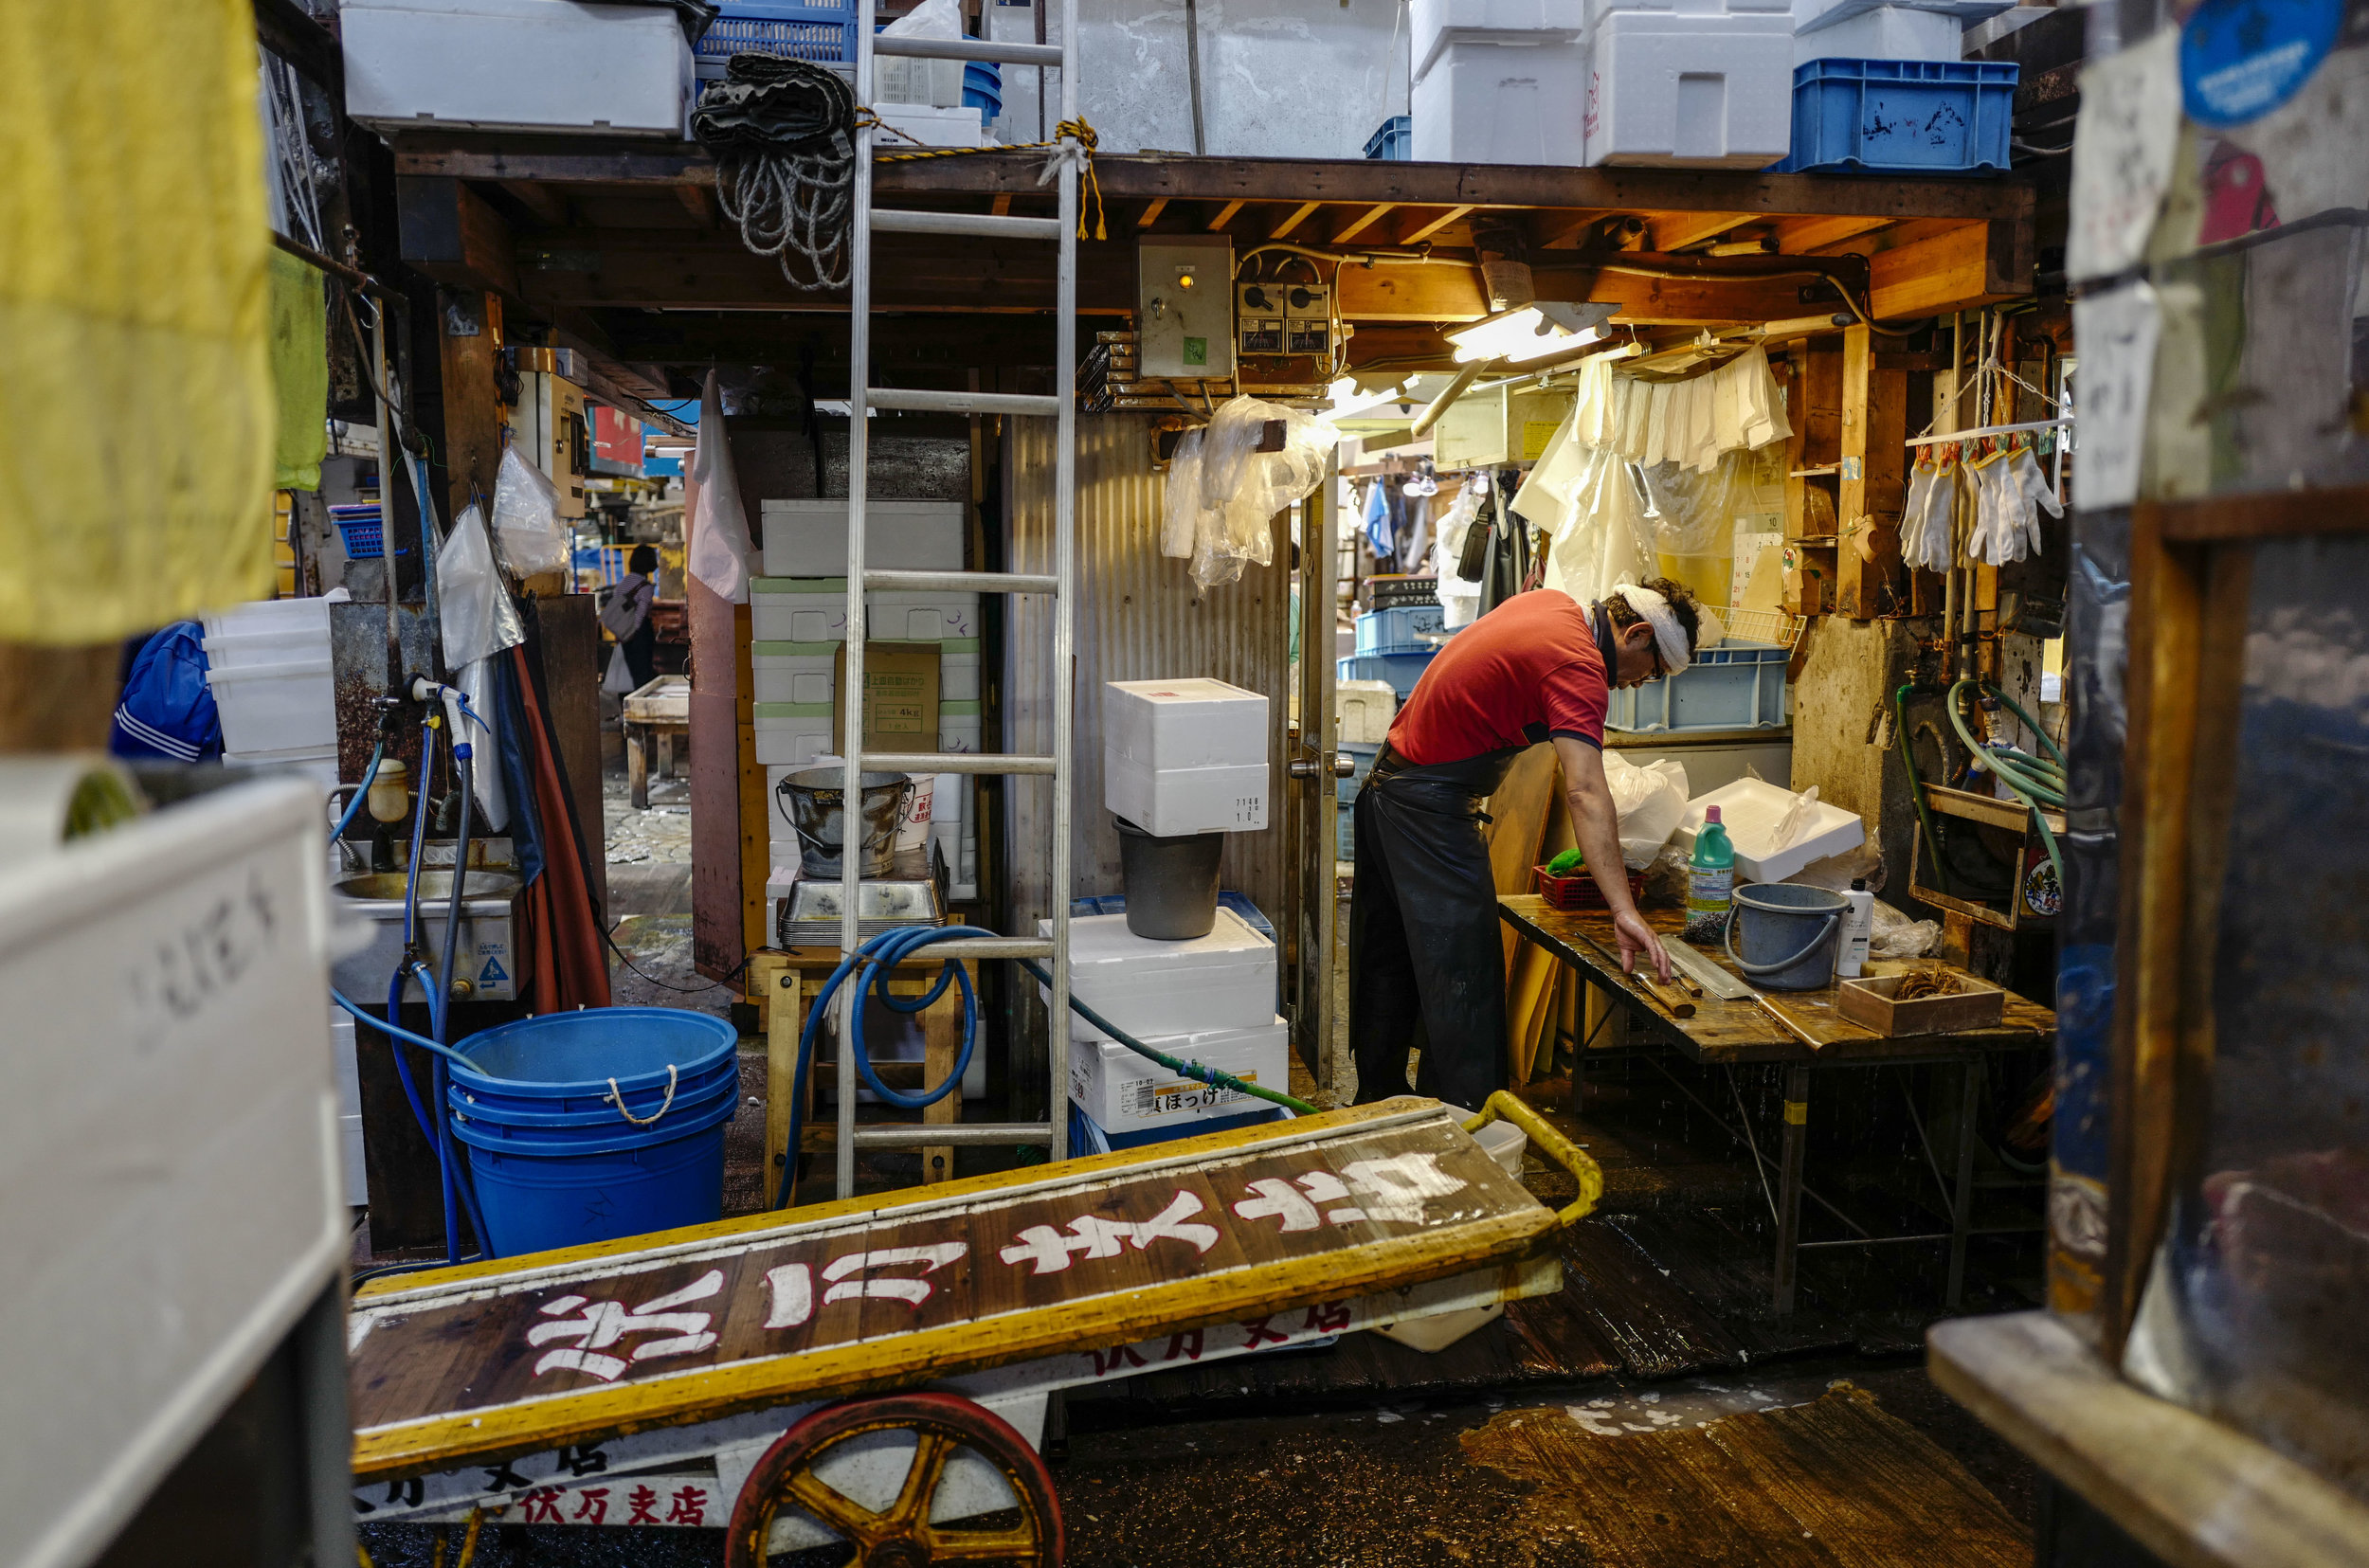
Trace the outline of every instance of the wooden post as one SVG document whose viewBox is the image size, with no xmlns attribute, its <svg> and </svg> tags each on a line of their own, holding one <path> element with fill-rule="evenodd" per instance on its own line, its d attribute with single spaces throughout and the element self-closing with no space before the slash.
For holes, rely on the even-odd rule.
<svg viewBox="0 0 2369 1568">
<path fill-rule="evenodd" d="M 752 954 L 749 964 L 753 991 L 760 998 L 767 1043 L 766 1152 L 761 1191 L 768 1207 L 781 1206 L 781 1195 L 787 1191 L 795 1203 L 796 1166 L 784 1159 L 794 1101 L 796 1057 L 803 1018 L 801 977 L 786 954 L 769 951 Z"/>
<path fill-rule="evenodd" d="M 1862 533 L 1870 527 L 1867 477 L 1870 399 L 1872 354 L 1870 328 L 1857 323 L 1845 329 L 1843 339 L 1836 521 L 1837 542 L 1836 613 L 1855 619 L 1866 619 L 1873 614 L 1869 577 L 1857 548 Z"/>
<path fill-rule="evenodd" d="M 490 505 L 502 449 L 502 411 L 496 377 L 501 339 L 501 303 L 498 297 L 479 290 L 455 289 L 443 301 L 445 308 L 439 338 L 443 414 L 443 464 L 447 477 L 446 518 L 457 517 L 475 496 Z"/>
</svg>

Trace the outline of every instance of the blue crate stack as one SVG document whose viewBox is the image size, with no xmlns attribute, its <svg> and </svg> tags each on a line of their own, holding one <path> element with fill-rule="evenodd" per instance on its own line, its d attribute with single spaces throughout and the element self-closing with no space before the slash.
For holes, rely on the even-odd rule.
<svg viewBox="0 0 2369 1568">
<path fill-rule="evenodd" d="M 1445 637 L 1453 635 L 1444 626 L 1442 609 L 1437 604 L 1394 606 L 1360 615 L 1355 623 L 1355 654 L 1336 660 L 1337 679 L 1388 681 L 1402 702 L 1411 693 Z"/>
<path fill-rule="evenodd" d="M 1825 59 L 1806 62 L 1795 68 L 1791 153 L 1773 171 L 1954 174 L 2006 171 L 2010 166 L 2011 117 L 2020 67 L 2014 63 Z"/>
</svg>

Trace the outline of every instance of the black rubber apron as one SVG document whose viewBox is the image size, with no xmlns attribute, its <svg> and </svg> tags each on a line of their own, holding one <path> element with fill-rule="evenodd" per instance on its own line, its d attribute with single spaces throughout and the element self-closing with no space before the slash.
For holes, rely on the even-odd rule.
<svg viewBox="0 0 2369 1568">
<path fill-rule="evenodd" d="M 1478 802 L 1494 792 L 1521 748 L 1449 764 L 1415 766 L 1386 747 L 1354 802 L 1355 868 L 1349 930 L 1350 995 L 1349 1036 L 1359 1076 L 1358 1104 L 1407 1093 L 1408 1052 L 1422 1051 L 1415 1090 L 1475 1110 L 1506 1079 L 1504 967 L 1493 877 Z"/>
</svg>

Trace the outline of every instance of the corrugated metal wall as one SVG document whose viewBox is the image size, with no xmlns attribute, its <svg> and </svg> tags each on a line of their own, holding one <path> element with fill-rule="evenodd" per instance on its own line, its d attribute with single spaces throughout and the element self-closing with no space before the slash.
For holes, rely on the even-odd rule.
<svg viewBox="0 0 2369 1568">
<path fill-rule="evenodd" d="M 1270 828 L 1228 837 L 1221 884 L 1245 893 L 1281 928 L 1285 884 L 1292 873 L 1285 848 L 1280 768 L 1289 707 L 1290 538 L 1278 518 L 1275 563 L 1202 596 L 1188 576 L 1186 562 L 1164 557 L 1157 547 L 1166 479 L 1152 469 L 1149 415 L 1110 414 L 1078 420 L 1076 545 L 1080 586 L 1076 605 L 1075 683 L 1079 748 L 1073 825 L 1074 896 L 1120 892 L 1118 838 L 1103 801 L 1101 701 L 1104 681 L 1206 676 L 1270 697 Z M 1052 749 L 1052 599 L 1023 596 L 1010 601 L 1005 638 L 1004 750 L 1043 755 Z M 1047 419 L 1006 420 L 1004 474 L 1012 571 L 1053 571 L 1053 498 L 1057 424 Z M 1012 779 L 1005 794 L 1012 931 L 1028 933 L 1049 910 L 1050 779 Z M 1041 1024 L 1030 1019 L 1015 1030 L 1014 1084 L 1026 1084 L 1041 1072 Z"/>
</svg>

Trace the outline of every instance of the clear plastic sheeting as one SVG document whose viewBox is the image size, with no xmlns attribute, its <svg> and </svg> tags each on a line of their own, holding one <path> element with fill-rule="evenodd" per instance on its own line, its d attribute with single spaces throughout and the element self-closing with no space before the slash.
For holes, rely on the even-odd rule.
<svg viewBox="0 0 2369 1568">
<path fill-rule="evenodd" d="M 1624 863 L 1633 873 L 1648 870 L 1685 815 L 1690 792 L 1683 763 L 1667 756 L 1643 765 L 1632 764 L 1617 750 L 1607 749 L 1601 753 L 1607 786 L 1615 805 Z"/>
<path fill-rule="evenodd" d="M 884 55 L 876 58 L 877 83 L 874 101 L 953 108 L 961 106 L 964 64 L 961 61 L 940 61 Z M 882 29 L 887 36 L 953 41 L 964 36 L 963 14 L 958 0 L 922 0 L 921 4 Z"/>
<path fill-rule="evenodd" d="M 2369 617 L 2360 586 L 2369 579 L 2369 537 L 2266 540 L 2254 550 L 2229 834 L 2201 862 L 2220 867 L 2210 998 L 2214 1063 L 2201 1160 L 2175 1190 L 2172 1219 L 2126 1359 L 2126 1370 L 2147 1386 L 2245 1429 L 2363 1497 L 2369 1497 L 2369 1336 L 2360 1332 L 2360 1306 L 2369 1296 L 2369 837 L 2347 829 L 2358 819 L 2363 758 L 2369 756 Z"/>
<path fill-rule="evenodd" d="M 505 449 L 497 473 L 493 507 L 494 531 L 503 557 L 513 571 L 522 577 L 567 569 L 570 565 L 570 531 L 558 515 L 556 491 L 549 478 L 513 446 Z"/>
<path fill-rule="evenodd" d="M 456 669 L 525 641 L 522 622 L 498 574 L 479 508 L 473 502 L 463 510 L 438 551 L 436 566 L 441 640 L 447 662 Z"/>
<path fill-rule="evenodd" d="M 1659 552 L 1679 557 L 1720 557 L 1731 554 L 1735 518 L 1783 512 L 1781 446 L 1727 451 L 1709 469 L 1695 470 L 1677 463 L 1661 463 L 1641 470 L 1649 518 Z"/>
<path fill-rule="evenodd" d="M 1616 584 L 1640 582 L 1653 575 L 1656 544 L 1647 511 L 1643 482 L 1633 465 L 1615 453 L 1585 448 L 1564 515 L 1552 532 L 1544 584 L 1585 604 L 1598 600 Z"/>
<path fill-rule="evenodd" d="M 1238 396 L 1219 407 L 1187 463 L 1183 443 L 1172 460 L 1163 515 L 1162 550 L 1173 556 L 1184 537 L 1182 509 L 1197 494 L 1191 520 L 1190 576 L 1203 590 L 1237 581 L 1250 563 L 1267 567 L 1274 559 L 1274 515 L 1310 493 L 1322 481 L 1340 437 L 1331 423 L 1297 409 Z M 1280 450 L 1258 451 L 1269 424 L 1282 424 Z"/>
</svg>

